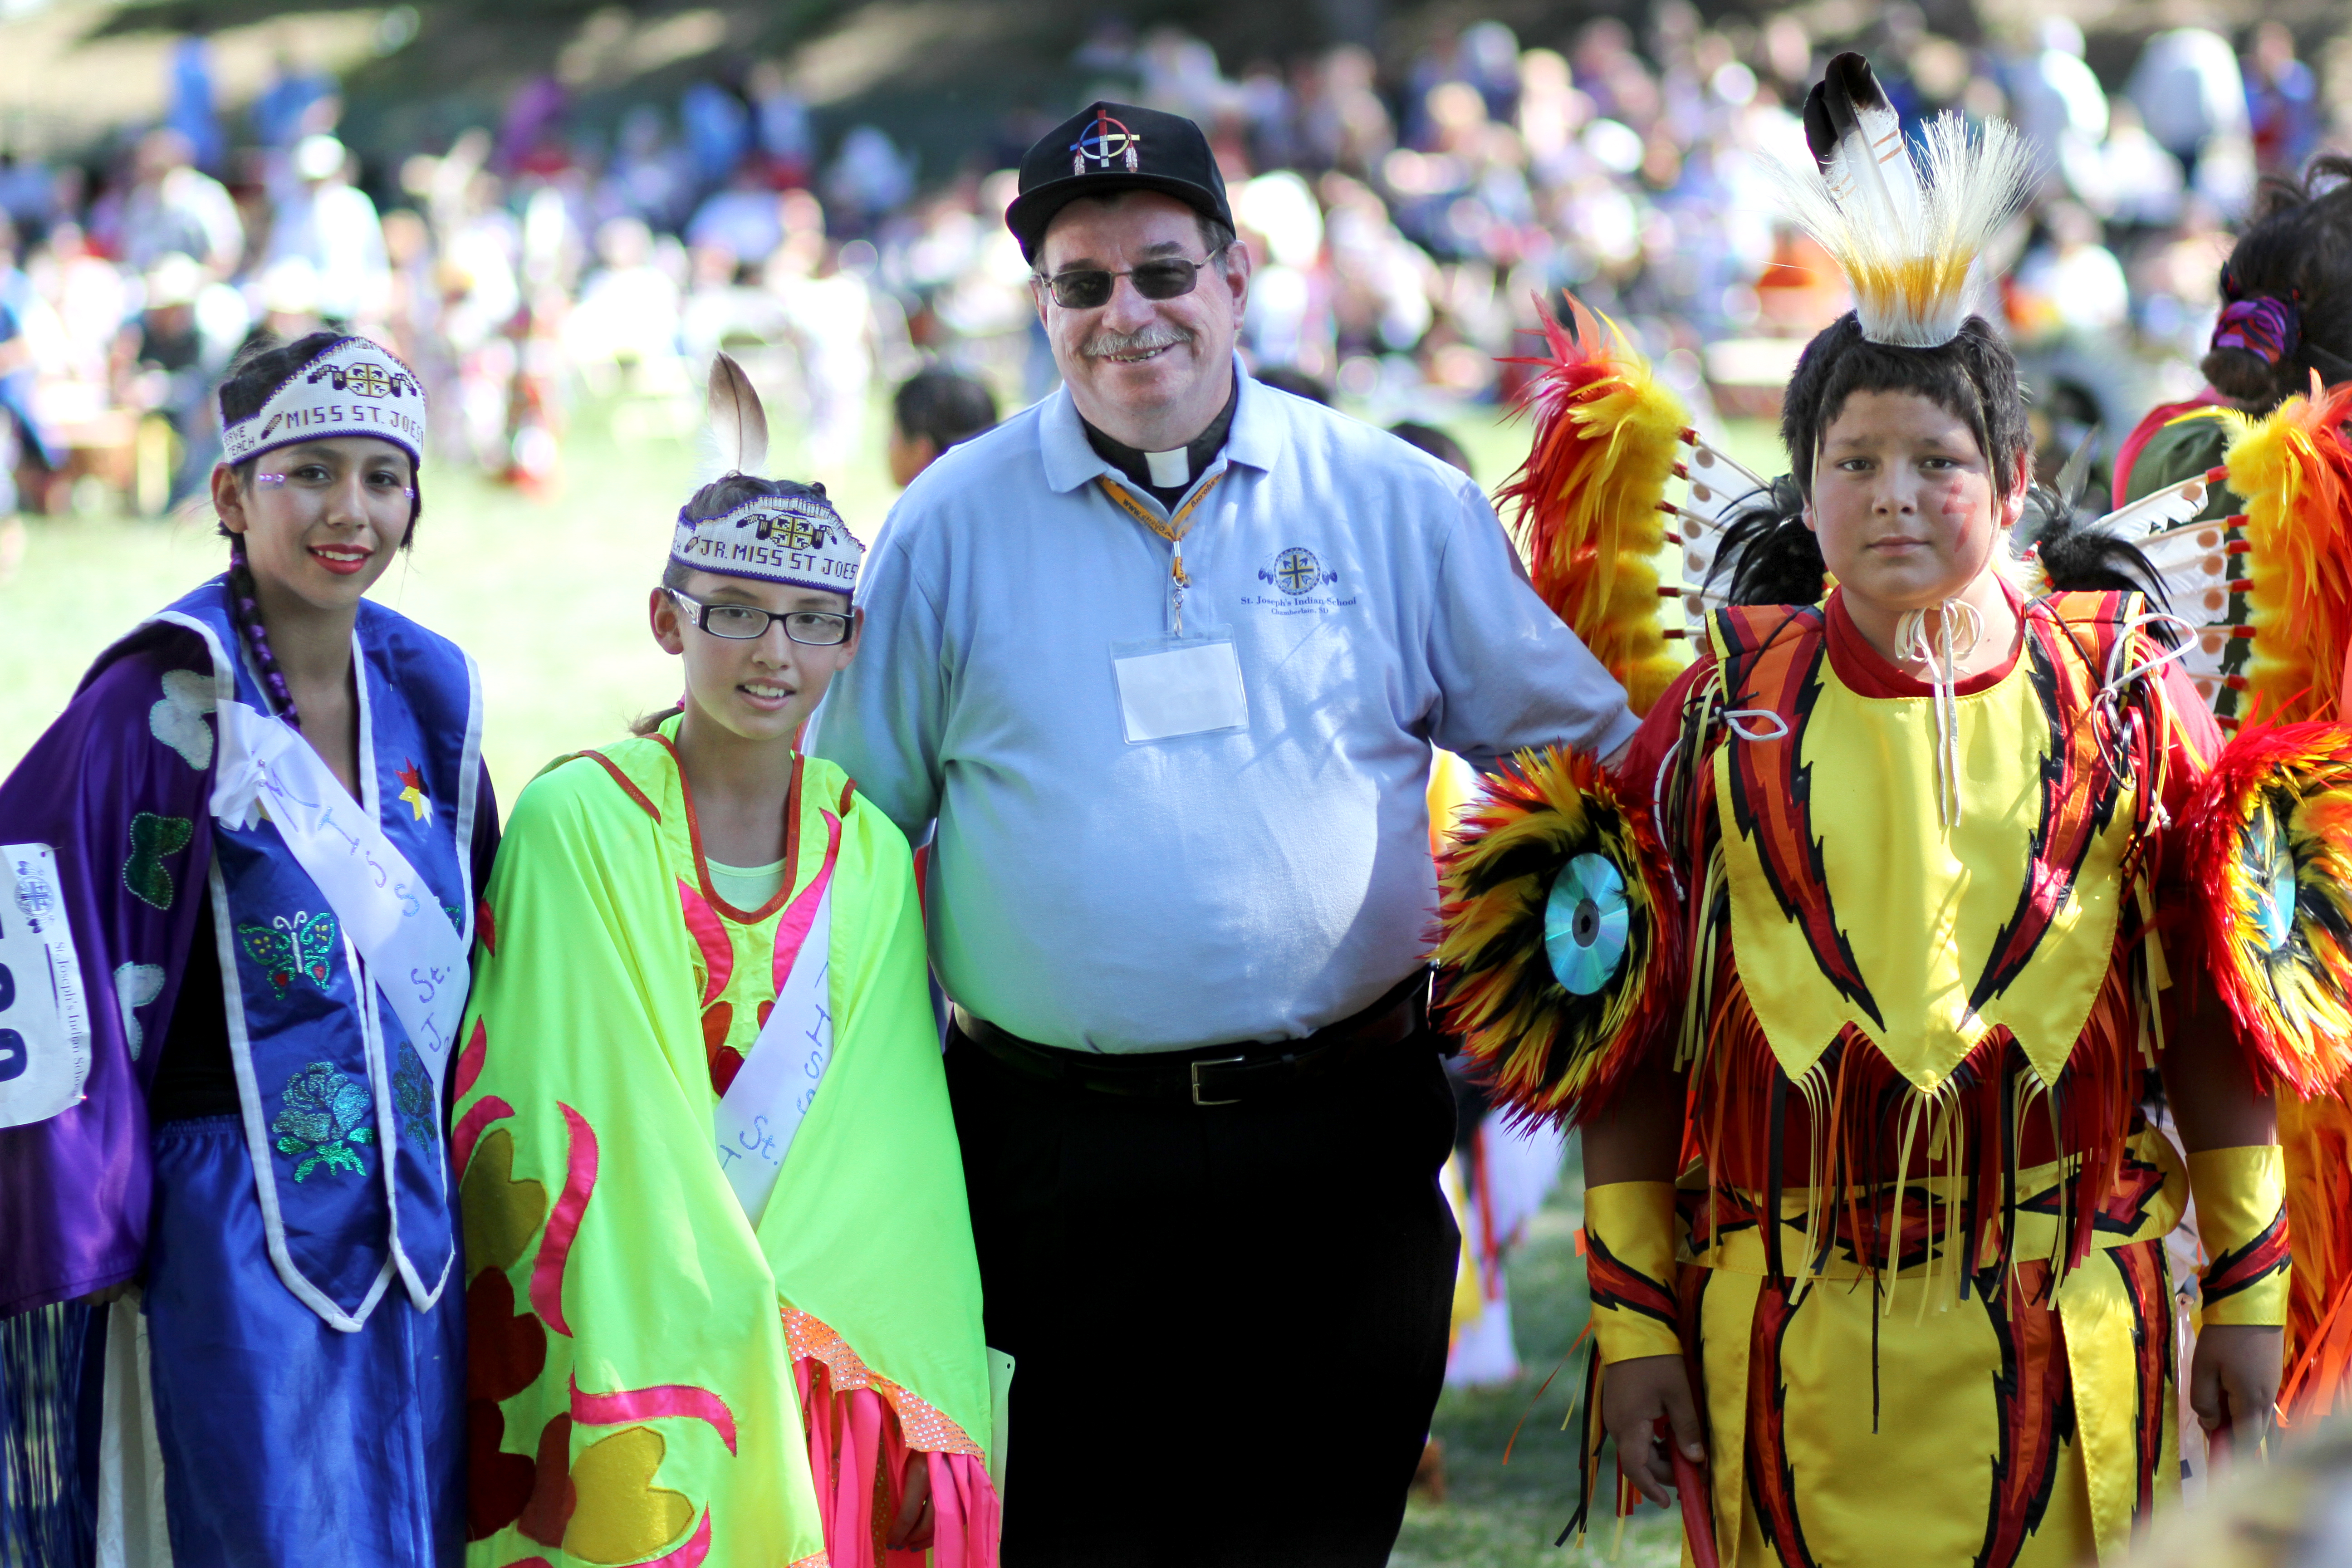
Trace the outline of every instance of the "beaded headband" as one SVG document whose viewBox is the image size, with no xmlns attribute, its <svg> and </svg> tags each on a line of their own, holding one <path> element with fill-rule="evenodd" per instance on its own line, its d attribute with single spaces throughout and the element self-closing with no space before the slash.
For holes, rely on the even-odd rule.
<svg viewBox="0 0 2352 1568">
<path fill-rule="evenodd" d="M 289 375 L 251 416 L 233 423 L 223 417 L 223 442 L 226 462 L 234 464 L 288 445 L 341 437 L 367 437 L 387 441 L 404 449 L 420 468 L 426 445 L 425 397 L 417 378 L 394 354 L 367 338 L 350 336 L 341 339 Z"/>
<path fill-rule="evenodd" d="M 822 495 L 813 493 L 759 496 L 717 517 L 693 521 L 681 512 L 675 530 L 669 559 L 690 568 L 727 575 L 767 581 L 818 591 L 853 595 L 866 550 Z"/>
</svg>

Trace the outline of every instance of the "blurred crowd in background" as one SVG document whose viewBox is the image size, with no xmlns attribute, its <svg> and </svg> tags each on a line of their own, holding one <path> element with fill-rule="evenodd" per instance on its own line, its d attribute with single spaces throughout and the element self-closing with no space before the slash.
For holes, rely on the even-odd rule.
<svg viewBox="0 0 2352 1568">
<path fill-rule="evenodd" d="M 2011 118 L 2042 155 L 2042 190 L 1988 260 L 1987 310 L 2005 322 L 2033 380 L 2045 449 L 2061 456 L 2094 424 L 2117 436 L 2149 405 L 2188 395 L 2218 303 L 2217 268 L 2263 175 L 2292 174 L 2347 128 L 2291 32 L 2272 21 L 2237 37 L 2189 26 L 2147 37 L 2126 75 L 2102 80 L 2073 21 L 1976 48 L 1931 34 L 1906 5 L 1884 8 L 1861 37 L 1815 37 L 1795 16 L 1709 25 L 1684 0 L 1664 0 L 1638 29 L 1605 17 L 1535 48 L 1494 21 L 1433 37 L 1397 68 L 1352 46 L 1290 61 L 1224 62 L 1198 37 L 1103 23 L 1072 61 L 1081 95 L 1019 111 L 952 166 L 929 166 L 874 123 L 824 137 L 775 63 L 729 63 L 682 93 L 588 121 L 552 78 L 518 89 L 499 123 L 365 159 L 340 142 L 338 82 L 289 58 L 250 104 L 218 102 L 202 39 L 177 46 L 165 118 L 74 160 L 0 155 L 0 510 L 13 470 L 25 510 L 166 510 L 199 492 L 219 447 L 209 388 L 252 334 L 348 326 L 394 344 L 436 397 L 436 458 L 544 491 L 559 484 L 567 410 L 609 399 L 617 428 L 680 433 L 694 424 L 700 366 L 721 346 L 742 357 L 779 413 L 785 456 L 820 479 L 859 459 L 881 392 L 929 363 L 977 375 L 1015 407 L 1054 384 L 1019 251 L 1000 223 L 1023 145 L 1095 96 L 1179 111 L 1210 128 L 1256 269 L 1244 346 L 1255 370 L 1386 421 L 1512 395 L 1538 300 L 1570 290 L 1623 325 L 1697 407 L 1769 416 L 1803 339 L 1846 307 L 1833 268 L 1779 218 L 1765 161 L 1805 156 L 1796 110 L 1831 48 L 1864 47 L 1910 124 L 1946 110 Z"/>
</svg>

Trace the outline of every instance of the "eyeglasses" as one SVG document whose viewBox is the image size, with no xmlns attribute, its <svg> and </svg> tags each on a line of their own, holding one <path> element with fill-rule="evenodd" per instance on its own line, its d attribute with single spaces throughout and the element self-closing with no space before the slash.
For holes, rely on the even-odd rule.
<svg viewBox="0 0 2352 1568">
<path fill-rule="evenodd" d="M 1056 304 L 1069 310 L 1097 309 L 1109 303 L 1117 278 L 1129 277 L 1139 295 L 1149 300 L 1164 300 L 1187 295 L 1196 288 L 1199 272 L 1216 259 L 1228 247 L 1221 246 L 1208 258 L 1199 261 L 1178 258 L 1149 261 L 1125 271 L 1093 268 L 1074 268 L 1049 275 L 1032 275 L 1049 289 Z"/>
<path fill-rule="evenodd" d="M 688 611 L 688 620 L 711 636 L 731 640 L 752 640 L 764 636 L 772 622 L 782 622 L 788 640 L 806 646 L 822 647 L 838 646 L 847 640 L 854 621 L 850 614 L 806 611 L 772 612 L 753 605 L 699 601 L 676 589 L 665 590 Z"/>
</svg>

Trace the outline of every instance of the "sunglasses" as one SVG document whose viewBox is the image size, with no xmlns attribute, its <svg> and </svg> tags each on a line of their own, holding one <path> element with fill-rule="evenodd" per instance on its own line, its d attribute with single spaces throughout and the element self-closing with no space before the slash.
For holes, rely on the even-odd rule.
<svg viewBox="0 0 2352 1568">
<path fill-rule="evenodd" d="M 1221 247 L 1203 260 L 1171 258 L 1150 261 L 1125 271 L 1093 268 L 1072 268 L 1051 275 L 1033 275 L 1048 289 L 1057 306 L 1070 310 L 1097 309 L 1109 303 L 1118 278 L 1129 278 L 1142 299 L 1158 301 L 1181 297 L 1194 290 L 1200 272 L 1228 247 Z"/>
</svg>

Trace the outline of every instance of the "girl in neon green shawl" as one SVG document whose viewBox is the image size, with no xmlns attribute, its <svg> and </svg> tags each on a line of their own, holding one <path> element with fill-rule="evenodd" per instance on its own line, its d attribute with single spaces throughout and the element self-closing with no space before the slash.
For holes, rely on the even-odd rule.
<svg viewBox="0 0 2352 1568">
<path fill-rule="evenodd" d="M 793 752 L 798 726 L 855 647 L 847 595 L 861 551 L 817 491 L 735 476 L 707 488 L 682 514 L 670 569 L 652 603 L 656 637 L 688 659 L 688 697 L 656 731 L 547 770 L 517 800 L 488 892 L 452 1141 L 462 1175 L 469 1331 L 469 1565 L 659 1563 L 676 1568 L 906 1564 L 992 1568 L 997 1499 L 988 1471 L 992 1402 L 961 1170 L 927 991 L 918 898 L 905 840 L 835 766 Z M 744 1062 L 827 1026 L 831 1055 L 807 1058 L 815 1089 L 753 1106 L 736 1150 L 719 1142 Z M 793 1002 L 800 949 L 823 940 L 811 1029 L 761 1030 Z M 744 1151 L 777 1163 L 771 1195 L 739 1195 Z"/>
</svg>

